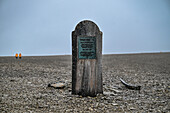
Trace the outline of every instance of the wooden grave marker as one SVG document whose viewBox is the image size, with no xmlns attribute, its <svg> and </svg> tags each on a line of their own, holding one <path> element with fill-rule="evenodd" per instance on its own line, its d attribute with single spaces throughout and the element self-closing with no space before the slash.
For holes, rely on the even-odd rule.
<svg viewBox="0 0 170 113">
<path fill-rule="evenodd" d="M 72 94 L 76 94 L 84 96 L 95 96 L 99 93 L 103 93 L 103 89 L 102 72 L 102 33 L 99 29 L 97 25 L 94 22 L 87 20 L 83 21 L 82 21 L 76 26 L 75 31 L 72 32 Z"/>
</svg>

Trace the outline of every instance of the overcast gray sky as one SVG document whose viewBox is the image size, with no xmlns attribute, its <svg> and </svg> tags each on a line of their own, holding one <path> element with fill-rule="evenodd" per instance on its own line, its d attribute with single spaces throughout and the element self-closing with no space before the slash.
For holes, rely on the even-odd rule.
<svg viewBox="0 0 170 113">
<path fill-rule="evenodd" d="M 83 20 L 91 20 L 95 22 L 103 33 L 103 54 L 125 53 L 148 52 L 170 51 L 170 0 L 0 0 L 0 56 L 14 55 L 15 53 L 20 52 L 24 55 L 52 55 L 67 54 L 71 54 L 72 50 L 71 47 L 71 33 L 75 28 L 78 23 Z"/>
</svg>

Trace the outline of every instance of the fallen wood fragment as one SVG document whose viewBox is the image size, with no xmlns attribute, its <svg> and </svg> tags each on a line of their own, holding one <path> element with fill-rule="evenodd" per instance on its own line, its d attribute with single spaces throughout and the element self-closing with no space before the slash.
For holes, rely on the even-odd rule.
<svg viewBox="0 0 170 113">
<path fill-rule="evenodd" d="M 122 79 L 120 78 L 121 83 L 124 85 L 129 89 L 136 90 L 140 90 L 141 88 L 141 86 L 139 85 L 132 85 L 127 83 Z"/>
<path fill-rule="evenodd" d="M 65 87 L 64 83 L 52 83 L 47 85 L 49 86 L 47 87 L 52 87 L 58 89 L 63 89 Z"/>
</svg>

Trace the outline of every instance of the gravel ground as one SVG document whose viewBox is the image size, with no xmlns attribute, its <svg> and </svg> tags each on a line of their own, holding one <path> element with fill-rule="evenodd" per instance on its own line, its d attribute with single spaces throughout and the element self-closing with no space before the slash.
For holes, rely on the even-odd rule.
<svg viewBox="0 0 170 113">
<path fill-rule="evenodd" d="M 16 60 L 14 57 L 0 57 L 0 112 L 2 113 L 9 112 L 13 113 L 26 112 L 41 112 L 45 113 L 49 112 L 53 113 L 54 112 L 96 112 L 101 113 L 110 112 L 163 112 L 167 113 L 170 112 L 170 53 L 161 53 L 157 54 L 140 54 L 118 55 L 103 55 L 103 83 L 104 95 L 101 94 L 96 97 L 83 97 L 76 95 L 71 95 L 71 76 L 72 78 L 71 69 L 71 56 L 47 56 L 25 57 Z M 120 81 L 120 77 L 121 78 L 128 83 L 142 86 L 140 91 L 127 89 Z M 66 85 L 64 89 L 55 89 L 51 87 L 48 87 L 48 83 L 62 82 Z"/>
</svg>

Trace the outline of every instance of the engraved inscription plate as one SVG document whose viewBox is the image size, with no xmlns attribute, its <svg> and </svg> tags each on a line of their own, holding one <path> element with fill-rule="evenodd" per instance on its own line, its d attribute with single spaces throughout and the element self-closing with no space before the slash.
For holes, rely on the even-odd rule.
<svg viewBox="0 0 170 113">
<path fill-rule="evenodd" d="M 79 37 L 78 40 L 78 55 L 79 59 L 96 59 L 96 37 Z"/>
</svg>

